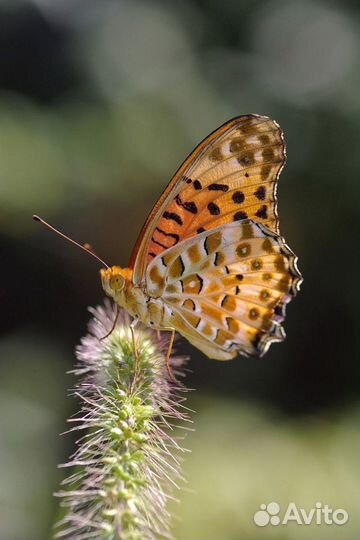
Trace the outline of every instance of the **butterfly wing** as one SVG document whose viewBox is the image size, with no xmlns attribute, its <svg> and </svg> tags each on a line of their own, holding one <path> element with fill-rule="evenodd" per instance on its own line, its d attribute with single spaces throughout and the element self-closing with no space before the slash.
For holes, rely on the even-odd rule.
<svg viewBox="0 0 360 540">
<path fill-rule="evenodd" d="M 244 115 L 231 120 L 212 133 L 192 152 L 179 169 L 150 214 L 141 232 L 132 254 L 129 265 L 133 270 L 133 280 L 136 285 L 143 282 L 146 268 L 151 261 L 165 250 L 176 245 L 181 241 L 195 236 L 203 231 L 211 230 L 225 224 L 249 218 L 265 225 L 271 230 L 278 233 L 278 223 L 276 207 L 276 183 L 286 158 L 285 147 L 282 131 L 277 123 L 267 117 L 255 115 Z"/>
<path fill-rule="evenodd" d="M 156 297 L 160 296 L 171 313 L 171 325 L 180 333 L 209 357 L 223 360 L 233 358 L 239 352 L 245 355 L 263 355 L 272 342 L 284 340 L 285 334 L 281 324 L 285 316 L 285 306 L 299 290 L 301 276 L 296 265 L 296 257 L 281 237 L 266 227 L 249 220 L 245 220 L 240 223 L 229 223 L 199 234 L 164 251 L 152 260 L 146 271 L 146 284 L 148 295 Z"/>
</svg>

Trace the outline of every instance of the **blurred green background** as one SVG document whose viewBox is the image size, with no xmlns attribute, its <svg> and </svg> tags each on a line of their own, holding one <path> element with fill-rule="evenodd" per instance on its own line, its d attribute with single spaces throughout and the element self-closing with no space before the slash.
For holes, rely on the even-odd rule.
<svg viewBox="0 0 360 540">
<path fill-rule="evenodd" d="M 355 170 L 358 159 L 359 127 L 359 5 L 358 1 L 216 0 L 155 1 L 59 0 L 0 0 L 0 141 L 1 339 L 0 348 L 0 540 L 42 540 L 49 537 L 58 506 L 52 495 L 64 474 L 56 468 L 73 451 L 74 439 L 57 435 L 66 429 L 66 418 L 76 410 L 77 403 L 66 394 L 74 379 L 64 373 L 74 365 L 74 347 L 86 330 L 87 307 L 103 300 L 96 262 L 36 225 L 30 218 L 35 211 L 78 240 L 91 243 L 100 256 L 111 263 L 125 265 L 145 217 L 180 163 L 201 139 L 232 116 L 248 113 L 265 114 L 277 120 L 284 129 L 288 147 L 288 162 L 279 182 L 279 208 L 282 233 L 297 254 L 305 280 L 300 294 L 290 306 L 286 322 L 287 340 L 259 360 L 240 358 L 226 364 L 208 360 L 182 340 L 178 350 L 191 356 L 189 407 L 196 409 L 194 433 L 189 433 L 183 444 L 193 452 L 186 457 L 187 489 L 180 493 L 174 532 L 180 540 L 318 540 L 356 540 L 360 535 L 359 378 L 357 315 L 359 294 L 355 239 L 359 202 Z M 292 501 L 308 510 L 317 502 L 346 509 L 350 517 L 347 525 L 279 526 L 256 527 L 252 519 L 261 504 L 273 501 L 284 507 Z"/>
</svg>

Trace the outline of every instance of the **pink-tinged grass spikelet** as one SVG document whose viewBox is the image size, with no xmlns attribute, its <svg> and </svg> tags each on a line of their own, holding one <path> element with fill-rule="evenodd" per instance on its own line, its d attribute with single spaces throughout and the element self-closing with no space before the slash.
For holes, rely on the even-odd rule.
<svg viewBox="0 0 360 540">
<path fill-rule="evenodd" d="M 138 373 L 134 380 L 134 357 L 128 316 L 120 312 L 115 329 L 107 339 L 100 340 L 112 327 L 115 311 L 107 302 L 104 307 L 90 309 L 93 317 L 89 324 L 89 332 L 82 340 L 76 352 L 78 364 L 73 372 L 81 378 L 73 393 L 80 399 L 81 411 L 69 422 L 74 426 L 69 430 L 84 433 L 79 439 L 74 453 L 63 467 L 70 467 L 72 472 L 62 483 L 62 488 L 56 495 L 62 498 L 63 517 L 57 524 L 56 538 L 80 540 L 94 539 L 115 540 L 154 540 L 158 538 L 171 538 L 170 530 L 171 516 L 167 510 L 167 502 L 182 480 L 180 458 L 184 451 L 173 434 L 174 427 L 189 420 L 184 403 L 186 390 L 182 383 L 175 384 L 170 380 L 164 361 L 168 337 L 159 339 L 154 331 L 136 327 L 135 331 L 138 354 Z M 170 361 L 176 378 L 183 377 L 184 358 L 176 357 Z"/>
</svg>

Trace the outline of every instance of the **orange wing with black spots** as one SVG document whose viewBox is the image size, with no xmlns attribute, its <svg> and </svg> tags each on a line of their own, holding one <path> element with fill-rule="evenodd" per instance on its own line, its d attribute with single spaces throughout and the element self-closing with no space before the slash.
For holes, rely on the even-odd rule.
<svg viewBox="0 0 360 540">
<path fill-rule="evenodd" d="M 149 264 L 145 278 L 147 291 L 150 297 L 161 297 L 169 314 L 170 325 L 209 357 L 224 360 L 232 358 L 239 352 L 245 355 L 263 355 L 272 343 L 283 340 L 285 335 L 282 325 L 286 305 L 298 291 L 301 281 L 301 276 L 296 265 L 296 257 L 281 237 L 267 228 L 250 220 L 244 220 L 240 223 L 229 223 L 208 231 L 203 232 L 164 251 Z"/>
<path fill-rule="evenodd" d="M 168 248 L 176 246 L 179 242 L 226 224 L 247 219 L 252 219 L 266 226 L 272 231 L 278 233 L 278 222 L 276 206 L 276 183 L 286 158 L 285 147 L 282 131 L 276 122 L 264 116 L 246 115 L 235 118 L 223 125 L 205 139 L 192 153 L 181 166 L 148 217 L 133 251 L 129 265 L 134 271 L 133 278 L 135 285 L 143 282 L 146 268 L 152 260 Z"/>
</svg>

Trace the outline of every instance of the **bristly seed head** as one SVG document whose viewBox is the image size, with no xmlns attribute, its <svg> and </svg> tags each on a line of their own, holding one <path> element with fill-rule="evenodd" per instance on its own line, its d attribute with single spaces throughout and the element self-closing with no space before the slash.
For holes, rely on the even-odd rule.
<svg viewBox="0 0 360 540">
<path fill-rule="evenodd" d="M 81 410 L 77 417 L 69 420 L 75 424 L 70 431 L 84 431 L 83 435 L 77 442 L 77 448 L 66 467 L 73 467 L 73 473 L 61 483 L 64 489 L 55 494 L 62 498 L 62 506 L 66 509 L 63 518 L 58 524 L 57 538 L 83 540 L 95 538 L 105 540 L 153 540 L 164 536 L 169 537 L 170 516 L 166 509 L 170 488 L 177 487 L 182 477 L 177 454 L 184 451 L 168 431 L 173 421 L 182 423 L 188 419 L 183 406 L 185 387 L 179 383 L 177 387 L 169 379 L 164 360 L 167 339 L 158 341 L 157 334 L 146 329 L 136 330 L 139 374 L 133 381 L 134 358 L 128 317 L 121 312 L 115 331 L 106 339 L 100 340 L 112 327 L 115 311 L 107 301 L 104 308 L 91 309 L 93 317 L 89 325 L 89 333 L 83 339 L 76 352 L 78 363 L 74 373 L 82 378 L 73 391 L 81 400 Z M 171 364 L 176 376 L 182 376 L 183 357 L 172 358 Z"/>
</svg>

